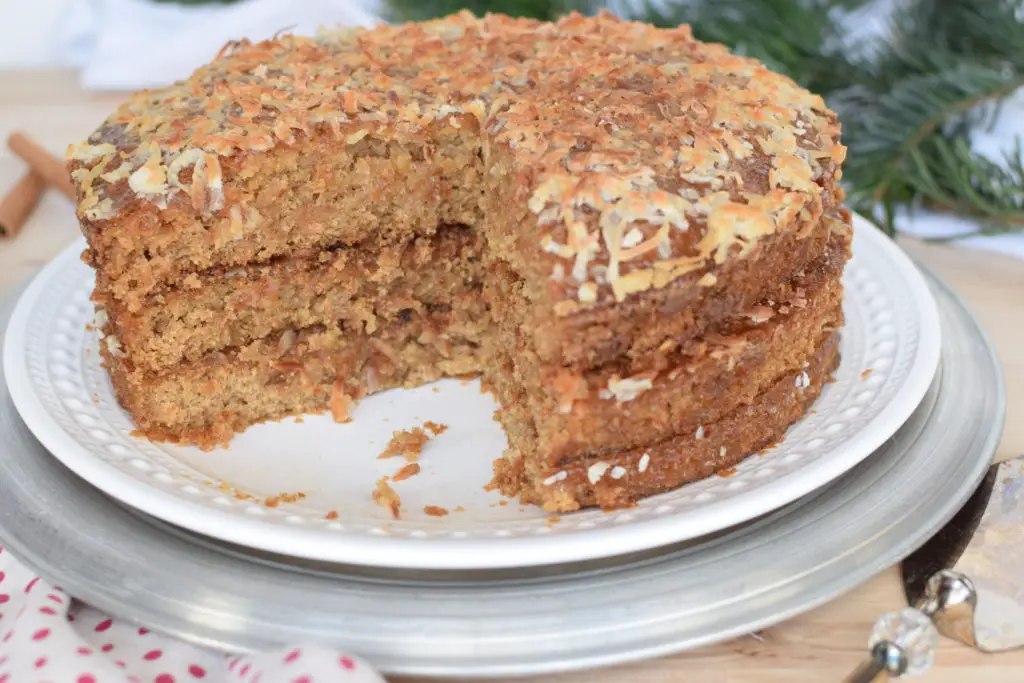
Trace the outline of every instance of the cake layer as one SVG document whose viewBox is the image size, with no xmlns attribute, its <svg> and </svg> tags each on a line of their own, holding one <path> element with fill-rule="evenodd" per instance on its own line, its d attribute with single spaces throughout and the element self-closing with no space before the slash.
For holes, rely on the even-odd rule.
<svg viewBox="0 0 1024 683">
<path fill-rule="evenodd" d="M 851 217 L 847 211 L 828 212 L 805 238 L 792 238 L 790 248 L 769 250 L 775 256 L 768 261 L 760 260 L 760 244 L 749 259 L 732 264 L 729 276 L 719 284 L 686 289 L 687 277 L 675 286 L 645 293 L 616 307 L 537 326 L 537 307 L 528 295 L 529 286 L 516 271 L 488 250 L 488 300 L 496 324 L 512 326 L 521 337 L 518 351 L 537 356 L 537 363 L 583 371 L 617 362 L 624 377 L 656 369 L 661 358 L 670 353 L 694 354 L 700 351 L 703 334 L 721 330 L 732 319 L 745 317 L 749 311 L 769 301 L 777 302 L 792 298 L 804 280 L 838 279 L 849 256 L 852 239 Z"/>
<path fill-rule="evenodd" d="M 103 280 L 98 283 L 95 297 L 103 304 L 113 334 L 135 367 L 152 371 L 200 359 L 205 353 L 225 347 L 244 345 L 276 331 L 342 323 L 348 328 L 362 328 L 369 332 L 399 317 L 420 314 L 480 288 L 482 239 L 465 227 L 446 227 L 432 237 L 373 248 L 345 248 L 302 258 L 291 258 L 269 265 L 189 277 L 177 286 L 146 297 L 136 311 L 112 296 L 104 296 Z"/>
<path fill-rule="evenodd" d="M 476 224 L 480 217 L 478 204 L 479 142 L 470 122 L 461 131 L 442 123 L 430 136 L 405 141 L 368 138 L 349 144 L 322 125 L 307 132 L 295 131 L 289 144 L 280 144 L 271 152 L 235 155 L 215 161 L 223 194 L 216 211 L 196 211 L 189 195 L 175 194 L 162 209 L 153 203 L 132 201 L 116 222 L 84 220 L 82 228 L 90 246 L 83 256 L 109 283 L 109 295 L 135 308 L 149 292 L 212 268 L 232 269 L 264 263 L 302 251 L 316 251 L 373 240 L 383 243 L 408 241 L 412 237 L 432 234 L 438 224 Z M 127 173 L 111 184 L 110 200 L 120 202 L 132 195 Z M 187 188 L 200 174 L 194 160 L 180 171 L 179 182 Z M 109 124 L 98 133 L 103 138 L 119 134 Z"/>
<path fill-rule="evenodd" d="M 317 327 L 273 335 L 243 347 L 210 353 L 200 361 L 157 374 L 138 369 L 108 344 L 100 346 L 120 404 L 133 416 L 141 434 L 151 439 L 198 445 L 207 448 L 226 444 L 233 435 L 253 423 L 288 415 L 331 410 L 341 420 L 354 398 L 393 387 L 417 386 L 444 376 L 459 376 L 479 372 L 481 365 L 480 344 L 488 324 L 479 295 L 453 298 L 450 306 L 381 327 L 373 332 Z"/>
<path fill-rule="evenodd" d="M 539 358 L 549 363 L 558 363 L 575 368 L 590 368 L 614 361 L 623 356 L 629 357 L 631 373 L 643 372 L 648 366 L 649 358 L 670 346 L 684 350 L 725 321 L 759 304 L 762 300 L 779 295 L 779 291 L 793 275 L 814 267 L 829 256 L 828 246 L 833 232 L 842 231 L 849 235 L 849 218 L 833 215 L 807 227 L 803 234 L 778 234 L 762 240 L 745 259 L 733 261 L 716 269 L 705 267 L 684 276 L 664 288 L 642 292 L 616 305 L 608 305 L 560 319 L 547 319 L 531 331 Z"/>
<path fill-rule="evenodd" d="M 513 457 L 495 462 L 495 483 L 504 494 L 543 506 L 548 512 L 564 512 L 590 506 L 610 508 L 626 506 L 640 498 L 668 490 L 713 475 L 780 441 L 788 428 L 810 408 L 839 361 L 839 337 L 837 333 L 830 336 L 809 360 L 806 368 L 783 376 L 753 400 L 713 423 L 705 425 L 700 435 L 688 433 L 633 449 L 602 454 L 538 472 L 527 473 L 522 458 Z"/>
</svg>

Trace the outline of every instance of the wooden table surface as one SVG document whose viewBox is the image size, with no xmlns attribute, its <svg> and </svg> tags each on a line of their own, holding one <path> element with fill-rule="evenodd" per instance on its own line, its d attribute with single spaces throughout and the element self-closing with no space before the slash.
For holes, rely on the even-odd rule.
<svg viewBox="0 0 1024 683">
<path fill-rule="evenodd" d="M 877 615 L 904 605 L 897 571 L 894 567 L 847 595 L 814 611 L 762 632 L 760 640 L 748 636 L 691 653 L 620 667 L 547 678 L 556 683 L 666 683 L 676 681 L 822 683 L 841 680 L 864 656 L 868 634 Z M 1009 401 L 1008 419 L 998 457 L 1024 454 L 1024 262 L 987 253 L 905 239 L 900 241 L 909 252 L 929 265 L 965 299 L 982 321 L 998 348 L 1007 378 Z M 71 71 L 0 71 L 0 134 L 5 139 L 12 130 L 23 129 L 52 151 L 62 155 L 68 143 L 83 140 L 124 95 L 83 93 Z M 38 269 L 79 234 L 71 202 L 50 192 L 19 237 L 8 243 L 0 243 L 0 295 Z M 917 680 L 927 683 L 1018 683 L 1024 679 L 1024 651 L 986 656 L 949 641 L 943 642 L 934 671 Z M 6 190 L 19 178 L 25 166 L 5 148 L 0 153 L 0 190 Z"/>
</svg>

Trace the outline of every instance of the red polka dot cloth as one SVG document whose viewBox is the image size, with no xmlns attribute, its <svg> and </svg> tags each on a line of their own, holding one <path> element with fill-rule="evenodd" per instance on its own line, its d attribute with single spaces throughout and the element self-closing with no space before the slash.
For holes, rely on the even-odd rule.
<svg viewBox="0 0 1024 683">
<path fill-rule="evenodd" d="M 66 593 L 35 576 L 0 546 L 0 683 L 386 683 L 366 662 L 353 655 L 315 646 L 298 646 L 250 656 L 234 657 L 189 645 L 105 614 L 71 599 Z"/>
</svg>

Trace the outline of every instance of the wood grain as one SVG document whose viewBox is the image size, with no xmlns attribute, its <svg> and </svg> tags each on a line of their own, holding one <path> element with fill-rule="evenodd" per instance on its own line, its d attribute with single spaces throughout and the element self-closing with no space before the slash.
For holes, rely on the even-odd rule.
<svg viewBox="0 0 1024 683">
<path fill-rule="evenodd" d="M 841 680 L 864 656 L 866 639 L 876 616 L 904 605 L 896 569 L 890 569 L 851 593 L 820 608 L 763 632 L 759 640 L 749 636 L 690 653 L 596 671 L 545 677 L 551 683 L 650 683 L 689 682 L 820 683 Z M 915 257 L 930 267 L 967 301 L 997 345 L 1006 375 L 1009 398 L 1008 418 L 999 458 L 1024 453 L 1024 262 L 1012 258 L 903 238 L 900 243 Z M 16 129 L 24 129 L 51 152 L 62 154 L 68 144 L 84 138 L 123 96 L 84 94 L 70 71 L 0 71 L 0 139 Z M 0 295 L 36 270 L 78 235 L 73 209 L 69 200 L 51 191 L 17 238 L 0 246 Z M 987 656 L 945 640 L 933 671 L 918 679 L 924 683 L 1018 683 L 1024 679 L 1024 651 Z M 0 151 L 0 188 L 10 188 L 26 170 L 23 164 L 6 150 Z"/>
</svg>

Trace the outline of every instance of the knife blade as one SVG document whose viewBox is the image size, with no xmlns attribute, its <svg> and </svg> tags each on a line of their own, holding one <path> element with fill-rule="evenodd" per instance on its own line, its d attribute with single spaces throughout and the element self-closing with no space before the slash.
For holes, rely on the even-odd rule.
<svg viewBox="0 0 1024 683">
<path fill-rule="evenodd" d="M 923 598 L 928 580 L 940 570 L 953 568 L 966 550 L 980 523 L 994 491 L 999 468 L 998 464 L 990 467 L 978 488 L 960 511 L 933 537 L 904 560 L 901 566 L 901 577 L 905 595 L 909 605 L 917 605 Z"/>
</svg>

